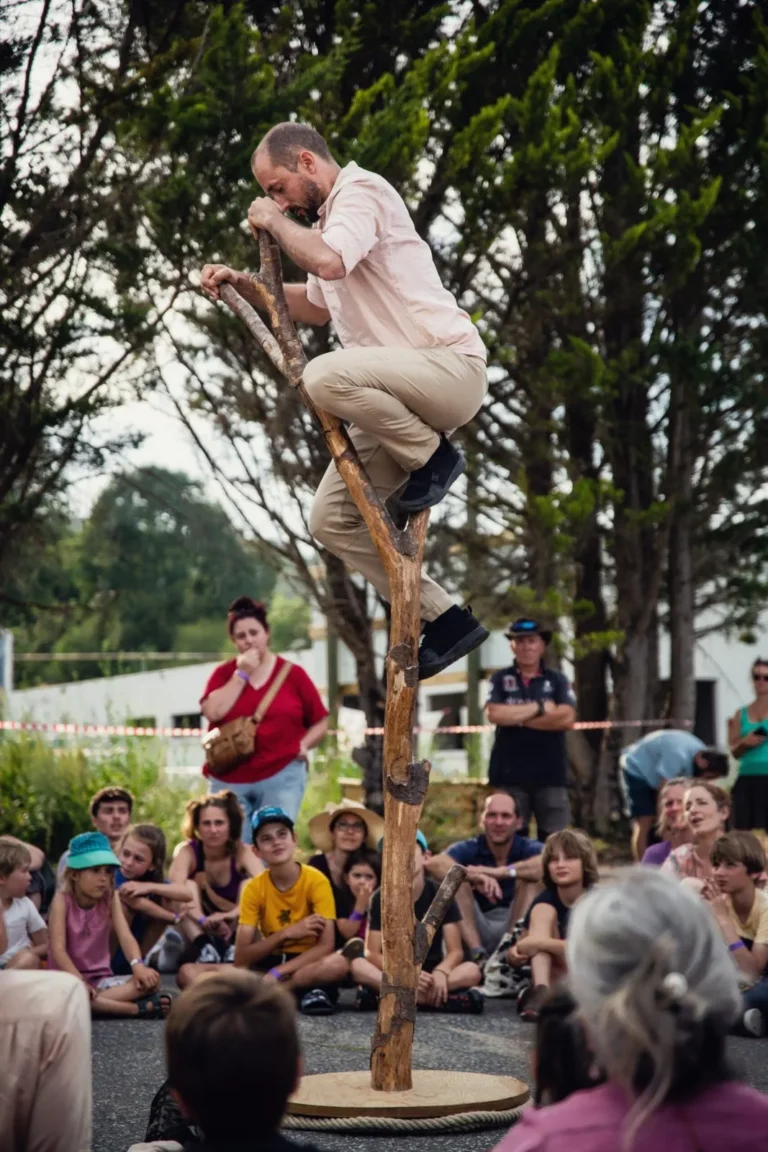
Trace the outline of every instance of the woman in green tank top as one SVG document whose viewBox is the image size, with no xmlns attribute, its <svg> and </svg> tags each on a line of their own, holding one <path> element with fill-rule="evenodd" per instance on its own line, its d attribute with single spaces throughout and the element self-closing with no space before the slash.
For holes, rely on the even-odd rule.
<svg viewBox="0 0 768 1152">
<path fill-rule="evenodd" d="M 732 755 L 739 760 L 739 773 L 732 795 L 732 812 L 736 828 L 748 830 L 761 829 L 768 832 L 768 660 L 757 659 L 753 664 L 751 673 L 755 694 L 754 700 L 748 705 L 740 709 L 729 721 L 729 744 Z"/>
</svg>

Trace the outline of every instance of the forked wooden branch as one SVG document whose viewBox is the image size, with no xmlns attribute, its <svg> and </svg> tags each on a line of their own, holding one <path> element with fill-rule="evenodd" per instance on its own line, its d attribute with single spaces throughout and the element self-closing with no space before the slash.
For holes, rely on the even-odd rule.
<svg viewBox="0 0 768 1152">
<path fill-rule="evenodd" d="M 383 976 L 377 1027 L 372 1043 L 372 1087 L 386 1091 L 406 1090 L 412 1087 L 411 1068 L 417 985 L 424 939 L 430 942 L 462 878 L 454 868 L 441 887 L 422 924 L 413 929 L 413 876 L 416 833 L 429 778 L 430 763 L 413 761 L 413 721 L 418 683 L 418 647 L 420 632 L 420 578 L 424 544 L 429 518 L 428 510 L 414 515 L 405 529 L 398 528 L 371 483 L 349 437 L 338 418 L 314 407 L 302 381 L 306 358 L 290 315 L 283 287 L 279 250 L 271 235 L 259 231 L 261 270 L 253 279 L 254 289 L 269 319 L 271 330 L 231 284 L 220 285 L 221 300 L 243 321 L 274 364 L 298 393 L 321 427 L 332 458 L 366 524 L 386 570 L 391 592 L 391 644 L 387 659 L 387 692 L 384 745 L 385 840 L 382 879 Z"/>
<path fill-rule="evenodd" d="M 455 863 L 443 879 L 438 890 L 421 922 L 416 925 L 416 932 L 414 940 L 414 958 L 418 967 L 423 964 L 436 933 L 443 921 L 449 907 L 467 874 L 466 868 Z"/>
</svg>

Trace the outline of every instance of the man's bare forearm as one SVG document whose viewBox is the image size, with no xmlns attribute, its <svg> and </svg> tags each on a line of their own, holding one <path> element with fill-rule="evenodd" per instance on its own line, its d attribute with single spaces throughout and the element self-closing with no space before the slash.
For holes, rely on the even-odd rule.
<svg viewBox="0 0 768 1152">
<path fill-rule="evenodd" d="M 330 312 L 308 301 L 306 283 L 289 283 L 283 285 L 286 300 L 291 318 L 295 322 L 302 323 L 317 327 L 326 325 L 330 320 Z M 255 286 L 251 274 L 244 272 L 240 272 L 234 286 L 238 292 L 252 307 L 261 312 L 265 311 L 262 298 Z"/>
<path fill-rule="evenodd" d="M 575 721 L 575 711 L 570 705 L 558 705 L 554 709 L 525 722 L 525 726 L 534 730 L 547 731 L 565 731 L 571 728 Z"/>
<path fill-rule="evenodd" d="M 488 718 L 491 723 L 498 726 L 514 726 L 521 725 L 538 715 L 538 703 L 533 702 L 516 705 L 498 704 L 490 704 L 487 709 Z"/>
</svg>

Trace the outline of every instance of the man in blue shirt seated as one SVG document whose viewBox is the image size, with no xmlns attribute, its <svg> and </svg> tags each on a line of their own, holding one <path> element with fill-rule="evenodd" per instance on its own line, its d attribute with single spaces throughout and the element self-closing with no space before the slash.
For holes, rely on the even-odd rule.
<svg viewBox="0 0 768 1152">
<path fill-rule="evenodd" d="M 632 823 L 632 852 L 635 860 L 641 860 L 648 846 L 649 835 L 657 814 L 658 791 L 666 780 L 687 776 L 714 779 L 728 775 L 729 767 L 727 754 L 715 748 L 707 748 L 699 738 L 686 730 L 664 729 L 648 734 L 626 748 L 620 758 L 620 779 L 625 802 L 625 811 Z"/>
<path fill-rule="evenodd" d="M 458 889 L 457 900 L 463 916 L 461 926 L 463 941 L 474 961 L 482 964 L 496 949 L 505 933 L 523 916 L 532 900 L 542 887 L 542 843 L 519 835 L 519 818 L 515 800 L 510 794 L 498 792 L 487 797 L 481 817 L 481 835 L 452 844 L 445 852 L 434 856 L 427 862 L 427 872 L 436 880 L 442 880 L 455 862 L 467 867 L 467 881 Z"/>
</svg>

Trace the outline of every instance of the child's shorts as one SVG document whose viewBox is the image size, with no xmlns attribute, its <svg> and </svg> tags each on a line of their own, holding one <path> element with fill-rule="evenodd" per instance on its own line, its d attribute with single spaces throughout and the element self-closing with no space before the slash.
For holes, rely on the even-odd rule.
<svg viewBox="0 0 768 1152">
<path fill-rule="evenodd" d="M 103 991 L 115 987 L 121 986 L 131 981 L 131 976 L 124 976 L 113 976 L 100 979 L 95 985 L 96 991 Z"/>
</svg>

